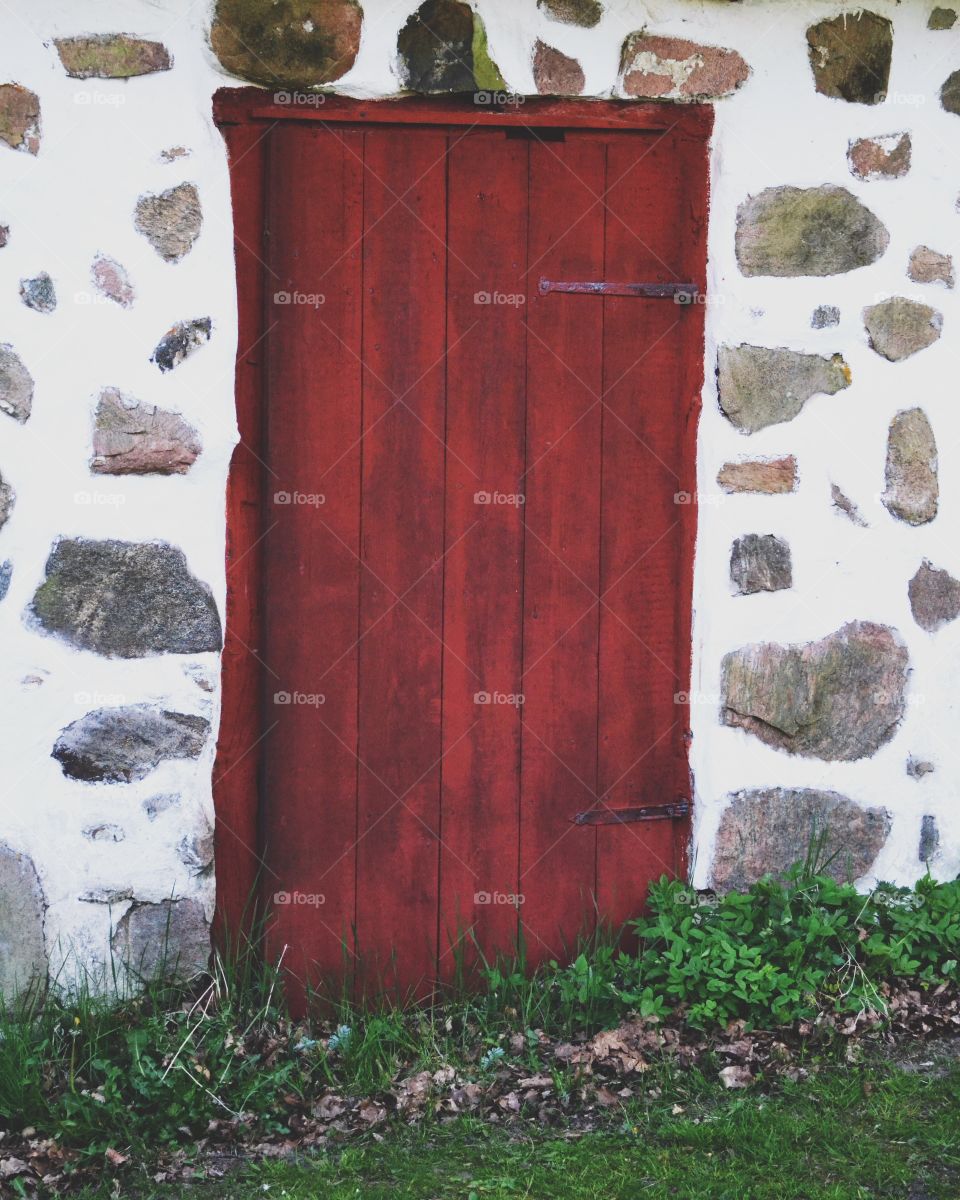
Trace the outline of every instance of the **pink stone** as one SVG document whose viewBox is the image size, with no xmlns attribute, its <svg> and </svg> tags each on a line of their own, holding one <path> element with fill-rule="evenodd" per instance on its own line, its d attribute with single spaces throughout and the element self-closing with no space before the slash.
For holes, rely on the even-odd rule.
<svg viewBox="0 0 960 1200">
<path fill-rule="evenodd" d="M 621 56 L 621 88 L 628 97 L 694 101 L 717 99 L 731 94 L 745 82 L 751 70 L 739 53 L 722 47 L 708 46 L 679 38 L 652 36 L 640 31 L 628 36 L 624 43 Z"/>
</svg>

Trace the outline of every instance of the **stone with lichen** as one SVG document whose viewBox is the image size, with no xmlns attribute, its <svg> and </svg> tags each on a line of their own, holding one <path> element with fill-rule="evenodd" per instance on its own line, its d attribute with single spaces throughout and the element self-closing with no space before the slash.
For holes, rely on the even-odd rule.
<svg viewBox="0 0 960 1200">
<path fill-rule="evenodd" d="M 871 264 L 881 257 L 889 243 L 889 234 L 882 222 L 847 189 L 836 185 L 827 184 L 809 188 L 786 186 L 771 187 L 746 199 L 738 208 L 735 245 L 738 264 L 744 275 L 781 277 L 810 276 L 822 277 L 845 273 Z"/>
<path fill-rule="evenodd" d="M 75 78 L 127 79 L 170 69 L 173 65 L 171 55 L 162 43 L 118 33 L 77 36 L 53 39 L 59 56 L 68 75 Z"/>
<path fill-rule="evenodd" d="M 749 434 L 774 424 L 793 420 L 811 397 L 817 394 L 832 395 L 850 385 L 850 369 L 838 354 L 830 358 L 779 348 L 771 348 L 742 344 L 738 346 L 721 346 L 718 355 L 718 386 L 720 407 L 727 418 L 742 432 Z"/>
<path fill-rule="evenodd" d="M 269 5 L 260 0 L 217 0 L 210 32 L 211 46 L 224 69 L 231 74 L 269 88 L 316 87 L 333 83 L 353 67 L 359 48 L 364 11 L 356 0 L 274 0 Z"/>
<path fill-rule="evenodd" d="M 854 621 L 816 642 L 797 645 L 762 643 L 745 646 L 724 656 L 722 664 L 722 720 L 725 725 L 741 728 L 765 744 L 788 753 L 830 761 L 852 761 L 870 756 L 892 738 L 905 710 L 909 661 L 907 651 L 895 629 L 866 621 Z"/>
<path fill-rule="evenodd" d="M 885 489 L 881 497 L 883 504 L 893 516 L 911 525 L 917 526 L 931 521 L 937 516 L 939 496 L 937 444 L 929 420 L 921 408 L 917 407 L 896 414 L 891 423 L 888 434 L 885 474 Z"/>
</svg>

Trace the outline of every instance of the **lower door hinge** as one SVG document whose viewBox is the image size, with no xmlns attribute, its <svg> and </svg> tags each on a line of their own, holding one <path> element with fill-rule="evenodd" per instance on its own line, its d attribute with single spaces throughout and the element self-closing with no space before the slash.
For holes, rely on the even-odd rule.
<svg viewBox="0 0 960 1200">
<path fill-rule="evenodd" d="M 575 814 L 571 821 L 577 825 L 591 825 L 621 824 L 653 820 L 680 819 L 689 815 L 690 807 L 688 800 L 683 799 L 674 803 L 618 809 L 602 808 L 589 810 Z"/>
</svg>

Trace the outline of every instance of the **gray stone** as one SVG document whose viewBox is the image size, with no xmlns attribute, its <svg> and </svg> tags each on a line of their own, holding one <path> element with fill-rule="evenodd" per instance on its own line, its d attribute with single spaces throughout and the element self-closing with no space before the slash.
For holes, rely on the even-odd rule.
<svg viewBox="0 0 960 1200">
<path fill-rule="evenodd" d="M 101 393 L 95 415 L 92 468 L 95 473 L 116 475 L 131 474 L 184 474 L 200 454 L 201 446 L 198 432 L 177 413 L 139 402 L 113 388 L 108 388 Z"/>
<path fill-rule="evenodd" d="M 9 559 L 0 563 L 0 600 L 4 599 L 8 592 L 12 577 L 13 566 Z"/>
<path fill-rule="evenodd" d="M 792 561 L 789 543 L 773 535 L 748 534 L 736 539 L 732 547 L 730 563 L 731 579 L 738 593 L 742 595 L 754 594 L 763 591 L 770 592 L 792 588 Z"/>
<path fill-rule="evenodd" d="M 817 329 L 838 326 L 840 318 L 840 311 L 837 306 L 827 305 L 820 305 L 814 311 L 811 318 L 811 327 Z"/>
<path fill-rule="evenodd" d="M 924 245 L 915 248 L 911 253 L 908 265 L 908 275 L 912 281 L 922 283 L 941 283 L 951 290 L 955 286 L 955 279 L 952 255 L 938 252 Z"/>
<path fill-rule="evenodd" d="M 745 890 L 766 874 L 782 880 L 795 863 L 805 861 L 812 850 L 819 870 L 839 881 L 853 881 L 868 873 L 887 838 L 892 824 L 890 814 L 881 807 L 863 808 L 836 792 L 801 788 L 773 788 L 745 790 L 734 794 L 722 815 L 716 842 L 712 873 L 713 885 L 718 891 Z"/>
<path fill-rule="evenodd" d="M 207 317 L 180 322 L 171 327 L 157 345 L 151 358 L 163 373 L 172 370 L 210 340 L 212 329 L 211 319 Z"/>
<path fill-rule="evenodd" d="M 911 754 L 907 761 L 906 772 L 911 778 L 919 780 L 928 774 L 934 773 L 935 767 L 933 763 L 928 761 L 915 759 Z"/>
<path fill-rule="evenodd" d="M 10 232 L 9 226 L 4 225 L 0 225 L 0 248 L 4 247 L 8 244 Z"/>
<path fill-rule="evenodd" d="M 64 638 L 71 645 L 110 657 L 131 658 L 164 653 L 190 654 L 221 649 L 222 642 L 220 620 L 210 588 L 190 573 L 183 551 L 164 542 L 136 543 L 112 540 L 63 539 L 55 544 L 46 563 L 46 577 L 33 598 L 32 617 L 45 632 Z"/>
<path fill-rule="evenodd" d="M 273 0 L 268 5 L 261 0 L 217 0 L 210 35 L 211 45 L 221 64 L 229 73 L 273 89 L 279 87 L 308 88 L 333 83 L 353 67 L 360 44 L 363 12 L 357 0 Z"/>
<path fill-rule="evenodd" d="M 0 84 L 0 140 L 14 149 L 36 155 L 39 149 L 41 135 L 39 98 L 33 91 L 16 84 Z"/>
<path fill-rule="evenodd" d="M 106 256 L 100 255 L 94 260 L 92 268 L 92 277 L 94 285 L 98 292 L 125 308 L 130 308 L 135 298 L 135 292 L 127 272 L 121 264 Z"/>
<path fill-rule="evenodd" d="M 911 136 L 907 131 L 859 139 L 850 143 L 848 149 L 848 162 L 852 174 L 863 181 L 875 181 L 901 178 L 908 173 L 911 164 L 912 148 Z"/>
<path fill-rule="evenodd" d="M 20 280 L 20 295 L 23 302 L 26 306 L 38 312 L 47 314 L 56 310 L 57 302 L 55 287 L 51 276 L 45 272 L 41 272 L 38 276 Z"/>
<path fill-rule="evenodd" d="M 176 794 L 159 794 L 150 797 L 143 801 L 142 807 L 149 820 L 153 821 L 162 813 L 180 804 L 180 796 Z"/>
<path fill-rule="evenodd" d="M 633 98 L 693 102 L 711 101 L 731 95 L 746 81 L 750 73 L 749 66 L 736 50 L 702 44 L 675 37 L 653 35 L 641 30 L 628 35 L 621 48 L 620 87 L 624 95 Z"/>
<path fill-rule="evenodd" d="M 735 245 L 739 266 L 744 275 L 785 277 L 806 276 L 824 277 L 844 273 L 871 264 L 881 257 L 889 243 L 889 233 L 879 219 L 847 189 L 836 185 L 826 184 L 812 189 L 787 186 L 772 187 L 746 199 L 738 208 Z"/>
<path fill-rule="evenodd" d="M 867 527 L 868 523 L 863 517 L 857 505 L 835 484 L 831 484 L 831 500 L 834 507 L 844 516 L 859 527 Z"/>
<path fill-rule="evenodd" d="M 409 18 L 398 35 L 398 48 L 402 83 L 409 90 L 422 93 L 458 93 L 479 90 L 502 90 L 505 86 L 499 71 L 489 58 L 482 24 L 469 5 L 458 0 L 425 0 Z"/>
<path fill-rule="evenodd" d="M 86 827 L 82 831 L 83 836 L 92 841 L 99 841 L 117 843 L 122 842 L 125 838 L 125 832 L 119 825 L 108 823 L 104 823 Z"/>
<path fill-rule="evenodd" d="M 31 414 L 34 389 L 34 381 L 23 362 L 9 344 L 1 344 L 0 349 L 0 410 L 21 423 L 25 423 Z"/>
<path fill-rule="evenodd" d="M 940 842 L 940 837 L 935 816 L 927 814 L 922 816 L 918 855 L 919 861 L 925 864 L 929 864 L 936 857 Z"/>
<path fill-rule="evenodd" d="M 183 158 L 190 156 L 191 152 L 189 149 L 183 146 L 172 146 L 161 151 L 159 157 L 162 162 L 167 163 L 171 163 Z"/>
<path fill-rule="evenodd" d="M 913 615 L 918 624 L 926 631 L 933 632 L 960 616 L 960 582 L 944 570 L 935 568 L 925 559 L 908 584 L 908 595 Z"/>
<path fill-rule="evenodd" d="M 718 382 L 720 407 L 729 420 L 743 432 L 749 434 L 771 425 L 793 420 L 810 397 L 816 394 L 832 395 L 849 386 L 851 379 L 849 367 L 838 354 L 831 358 L 779 348 L 770 348 L 742 344 L 738 346 L 720 346 L 718 358 Z"/>
<path fill-rule="evenodd" d="M 928 29 L 937 31 L 948 30 L 952 28 L 956 22 L 957 18 L 957 14 L 955 10 L 942 7 L 934 7 L 929 16 L 927 26 Z"/>
<path fill-rule="evenodd" d="M 538 7 L 546 11 L 551 18 L 564 23 L 572 24 L 585 28 L 591 28 L 597 25 L 602 17 L 603 9 L 599 0 L 537 0 Z"/>
<path fill-rule="evenodd" d="M 0 999 L 8 1005 L 18 997 L 27 998 L 46 985 L 47 969 L 44 936 L 45 902 L 38 874 L 31 859 L 4 844 L 0 844 Z"/>
<path fill-rule="evenodd" d="M 0 475 L 0 530 L 4 526 L 9 519 L 14 507 L 16 497 L 13 489 Z"/>
<path fill-rule="evenodd" d="M 877 304 L 865 308 L 862 313 L 871 348 L 882 357 L 894 362 L 901 361 L 926 348 L 939 339 L 942 329 L 942 315 L 930 306 L 902 297 L 893 297 Z"/>
<path fill-rule="evenodd" d="M 845 12 L 834 18 L 821 21 L 807 29 L 810 62 L 817 91 L 824 95 L 854 103 L 877 105 L 886 99 L 893 45 L 893 30 L 891 20 L 869 11 L 861 10 L 857 12 Z"/>
<path fill-rule="evenodd" d="M 195 874 L 202 874 L 209 870 L 213 863 L 214 853 L 214 834 L 212 828 L 207 828 L 201 832 L 185 837 L 178 843 L 177 852 L 179 859 Z"/>
<path fill-rule="evenodd" d="M 134 893 L 132 887 L 125 886 L 113 888 L 109 887 L 93 888 L 80 895 L 77 899 L 86 903 L 113 905 L 132 900 Z"/>
<path fill-rule="evenodd" d="M 943 84 L 940 94 L 941 105 L 947 111 L 956 115 L 960 115 L 960 69 L 952 73 Z"/>
<path fill-rule="evenodd" d="M 909 656 L 896 631 L 886 626 L 856 620 L 816 642 L 786 646 L 774 643 L 752 644 L 727 654 L 722 661 L 722 723 L 746 730 L 767 745 L 795 754 L 830 761 L 851 761 L 867 757 L 891 739 L 904 712 Z"/>
<path fill-rule="evenodd" d="M 112 939 L 112 946 L 123 967 L 139 978 L 146 980 L 166 979 L 186 981 L 207 971 L 211 949 L 209 927 L 201 905 L 193 899 L 162 900 L 158 903 L 134 903 L 118 924 Z"/>
<path fill-rule="evenodd" d="M 162 43 L 133 37 L 124 33 L 79 36 L 54 39 L 59 57 L 68 75 L 74 78 L 126 79 L 169 69 L 173 66 L 170 54 Z"/>
<path fill-rule="evenodd" d="M 585 81 L 583 70 L 577 60 L 538 40 L 535 44 L 533 58 L 533 68 L 535 83 L 539 94 L 560 95 L 581 95 Z"/>
<path fill-rule="evenodd" d="M 131 782 L 145 778 L 161 761 L 171 759 L 196 759 L 200 754 L 210 730 L 209 722 L 200 716 L 169 711 L 147 704 L 93 710 L 69 725 L 61 733 L 52 752 L 67 777 L 87 782 Z"/>
<path fill-rule="evenodd" d="M 897 518 L 915 526 L 930 522 L 937 516 L 939 495 L 937 446 L 932 428 L 924 412 L 919 407 L 897 413 L 889 427 L 885 471 L 885 489 L 881 499 L 888 511 Z"/>
<path fill-rule="evenodd" d="M 202 225 L 202 211 L 197 187 L 191 183 L 183 183 L 158 195 L 147 194 L 138 199 L 135 211 L 135 226 L 138 232 L 145 236 L 159 255 L 167 262 L 178 262 L 191 250 L 201 231 Z"/>
</svg>

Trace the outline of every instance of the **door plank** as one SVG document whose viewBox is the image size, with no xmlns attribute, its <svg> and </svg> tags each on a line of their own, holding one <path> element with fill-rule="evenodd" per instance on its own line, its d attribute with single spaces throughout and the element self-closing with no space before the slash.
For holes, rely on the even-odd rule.
<svg viewBox="0 0 960 1200">
<path fill-rule="evenodd" d="M 699 380 L 687 371 L 687 358 L 701 346 L 703 305 L 609 297 L 604 302 L 603 519 L 601 549 L 599 804 L 613 809 L 670 803 L 687 796 L 685 697 L 689 687 L 691 564 L 686 561 L 685 526 L 696 514 L 688 500 L 695 490 L 689 451 L 699 403 Z M 609 189 L 605 226 L 607 275 L 660 282 L 688 278 L 703 287 L 703 264 L 694 227 L 707 213 L 692 210 L 698 199 L 691 156 L 696 144 L 673 135 L 611 142 L 608 148 Z M 598 899 L 605 919 L 615 928 L 641 911 L 650 880 L 677 873 L 687 822 L 664 820 L 601 827 L 598 831 Z"/>
<path fill-rule="evenodd" d="M 521 572 L 523 533 L 521 504 L 524 445 L 525 334 L 521 296 L 525 288 L 528 143 L 505 140 L 501 131 L 455 138 L 449 159 L 450 256 L 448 270 L 448 355 L 443 714 L 444 757 L 441 826 L 440 975 L 450 980 L 459 966 L 475 966 L 474 939 L 488 957 L 516 949 L 517 909 L 506 898 L 518 893 L 520 705 L 507 699 L 521 693 Z"/>
<path fill-rule="evenodd" d="M 600 476 L 600 416 L 602 305 L 590 297 L 557 293 L 536 295 L 538 277 L 569 279 L 603 278 L 603 221 L 596 197 L 603 191 L 605 146 L 599 142 L 570 139 L 566 143 L 530 144 L 530 231 L 527 279 L 527 460 L 523 489 L 525 493 L 522 774 L 520 861 L 521 925 L 531 962 L 561 956 L 580 932 L 588 932 L 593 924 L 596 829 L 572 825 L 574 814 L 592 806 L 596 787 L 597 723 L 597 590 L 599 582 Z"/>
<path fill-rule="evenodd" d="M 350 961 L 349 947 L 355 915 L 357 641 L 361 399 L 360 355 L 360 221 L 362 184 L 358 134 L 292 126 L 273 131 L 268 169 L 268 234 L 273 275 L 267 284 L 266 307 L 270 351 L 266 417 L 268 472 L 264 551 L 268 633 L 264 657 L 266 754 L 263 826 L 266 851 L 275 876 L 268 880 L 269 893 L 288 893 L 291 902 L 274 904 L 267 949 L 274 960 L 286 946 L 285 962 L 301 990 L 320 976 L 342 976 Z M 291 297 L 286 303 L 273 302 L 279 292 Z M 305 903 L 295 893 L 324 899 Z M 316 296 L 314 301 L 296 301 L 295 296 Z"/>
<path fill-rule="evenodd" d="M 230 163 L 238 305 L 238 347 L 235 376 L 237 418 L 240 440 L 232 455 L 227 491 L 226 602 L 225 640 L 222 662 L 222 706 L 213 781 L 215 804 L 215 853 L 217 888 L 214 941 L 224 951 L 237 951 L 257 926 L 258 878 L 267 886 L 272 878 L 270 869 L 262 864 L 259 822 L 259 747 L 263 726 L 260 679 L 263 647 L 262 530 L 264 480 L 261 411 L 261 382 L 266 350 L 263 336 L 263 298 L 268 274 L 264 259 L 264 177 L 267 142 L 263 128 L 247 123 L 224 128 Z"/>
<path fill-rule="evenodd" d="M 365 131 L 363 410 L 362 580 L 360 606 L 359 793 L 357 937 L 366 987 L 426 993 L 435 978 L 437 950 L 438 849 L 441 745 L 441 677 L 444 492 L 444 386 L 446 238 L 445 131 L 419 130 L 398 138 L 394 132 L 372 129 Z"/>
</svg>

